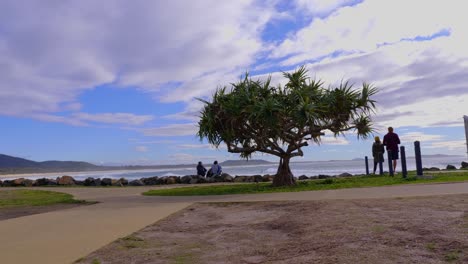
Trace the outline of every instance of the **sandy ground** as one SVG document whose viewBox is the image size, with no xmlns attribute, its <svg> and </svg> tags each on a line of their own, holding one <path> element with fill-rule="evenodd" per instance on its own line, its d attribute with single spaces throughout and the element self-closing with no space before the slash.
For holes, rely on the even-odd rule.
<svg viewBox="0 0 468 264">
<path fill-rule="evenodd" d="M 261 202 L 197 203 L 133 234 L 118 240 L 77 261 L 77 263 L 216 263 L 468 263 L 468 194 L 409 198 L 371 199 L 318 201 L 285 201 Z"/>
</svg>

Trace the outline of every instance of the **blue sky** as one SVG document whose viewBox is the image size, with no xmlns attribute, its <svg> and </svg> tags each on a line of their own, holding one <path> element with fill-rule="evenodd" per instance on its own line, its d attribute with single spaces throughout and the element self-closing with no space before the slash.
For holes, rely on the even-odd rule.
<svg viewBox="0 0 468 264">
<path fill-rule="evenodd" d="M 468 20 L 460 1 L 346 0 L 297 0 L 185 1 L 181 0 L 141 1 L 106 0 L 102 1 L 0 1 L 0 153 L 36 160 L 80 160 L 100 164 L 175 164 L 239 158 L 237 154 L 228 153 L 224 146 L 217 150 L 195 137 L 198 111 L 203 107 L 196 97 L 208 99 L 217 87 L 234 82 L 247 70 L 255 78 L 264 78 L 271 74 L 274 85 L 285 84 L 281 74 L 305 64 L 312 78 L 320 78 L 329 86 L 348 79 L 358 86 L 364 81 L 373 83 L 381 91 L 375 96 L 379 106 L 374 121 L 381 137 L 389 126 L 393 126 L 410 152 L 414 141 L 421 140 L 424 154 L 444 154 L 467 155 L 462 115 L 468 115 L 468 38 Z M 321 146 L 312 145 L 304 149 L 305 156 L 296 160 L 316 160 L 349 159 L 370 155 L 371 140 L 359 140 L 351 133 L 336 139 L 326 133 Z M 257 155 L 253 158 L 277 160 L 267 155 Z"/>
</svg>

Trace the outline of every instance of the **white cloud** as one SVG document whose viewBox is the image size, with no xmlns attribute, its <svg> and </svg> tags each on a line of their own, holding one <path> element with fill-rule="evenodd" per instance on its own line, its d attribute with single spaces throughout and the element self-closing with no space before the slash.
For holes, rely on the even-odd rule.
<svg viewBox="0 0 468 264">
<path fill-rule="evenodd" d="M 454 141 L 449 141 L 431 142 L 429 146 L 425 146 L 425 148 L 435 148 L 445 150 L 465 151 L 466 151 L 466 141 L 464 140 L 452 140 Z"/>
<path fill-rule="evenodd" d="M 135 149 L 135 151 L 140 152 L 148 152 L 148 147 L 146 146 L 136 146 Z"/>
<path fill-rule="evenodd" d="M 421 141 L 425 142 L 430 141 L 439 141 L 445 138 L 443 137 L 445 136 L 432 134 L 427 134 L 420 132 L 410 132 L 400 135 L 399 135 L 401 143 L 412 143 L 415 141 Z"/>
<path fill-rule="evenodd" d="M 256 54 L 262 50 L 261 30 L 275 13 L 270 3 L 251 0 L 223 2 L 213 0 L 195 1 L 172 0 L 168 1 L 100 1 L 85 0 L 73 2 L 61 2 L 47 1 L 22 3 L 15 1 L 1 1 L 0 6 L 0 108 L 0 115 L 35 117 L 39 114 L 50 114 L 62 111 L 78 111 L 82 107 L 75 101 L 84 90 L 110 83 L 121 86 L 133 86 L 153 93 L 164 101 L 188 101 L 194 96 L 206 94 L 215 89 L 217 84 L 203 79 L 222 80 L 225 74 L 247 69 L 255 60 Z M 183 87 L 176 89 L 167 83 L 182 83 Z"/>
<path fill-rule="evenodd" d="M 187 135 L 195 136 L 198 130 L 198 129 L 195 124 L 187 123 L 189 124 L 176 124 L 160 127 L 143 129 L 142 131 L 144 135 L 149 136 L 189 136 Z"/>
<path fill-rule="evenodd" d="M 80 112 L 78 113 L 74 113 L 72 116 L 78 120 L 86 122 L 86 121 L 102 123 L 117 124 L 136 125 L 140 125 L 145 123 L 154 119 L 154 117 L 150 115 L 137 115 L 129 113 L 106 113 L 92 114 Z"/>
<path fill-rule="evenodd" d="M 330 136 L 322 136 L 321 139 L 321 144 L 324 145 L 349 145 L 350 143 L 347 139 L 341 136 L 334 138 L 336 137 Z"/>
<path fill-rule="evenodd" d="M 298 9 L 302 10 L 306 9 L 305 10 L 312 15 L 322 15 L 327 14 L 339 8 L 340 7 L 351 4 L 355 2 L 355 0 L 295 0 L 294 2 Z"/>
</svg>

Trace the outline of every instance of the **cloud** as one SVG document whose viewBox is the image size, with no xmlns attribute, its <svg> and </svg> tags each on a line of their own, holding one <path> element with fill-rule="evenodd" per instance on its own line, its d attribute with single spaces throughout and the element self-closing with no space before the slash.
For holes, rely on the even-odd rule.
<svg viewBox="0 0 468 264">
<path fill-rule="evenodd" d="M 186 123 L 188 124 L 175 124 L 161 127 L 142 129 L 143 134 L 147 136 L 189 136 L 187 135 L 195 136 L 198 130 L 198 129 L 195 124 L 191 123 Z"/>
<path fill-rule="evenodd" d="M 76 101 L 82 92 L 104 84 L 111 84 L 124 87 L 131 86 L 152 93 L 154 97 L 167 101 L 189 101 L 194 96 L 206 94 L 215 89 L 217 84 L 206 80 L 221 80 L 226 74 L 246 69 L 255 61 L 257 53 L 264 49 L 260 37 L 262 29 L 274 15 L 275 11 L 268 1 L 257 1 L 249 0 L 222 2 L 213 0 L 197 1 L 136 1 L 108 0 L 100 1 L 84 0 L 73 2 L 63 2 L 47 1 L 22 3 L 15 1 L 1 1 L 0 6 L 0 68 L 0 115 L 21 116 L 36 118 L 38 114 L 51 114 L 67 110 L 80 111 L 81 105 Z M 183 84 L 180 88 L 174 89 L 174 84 Z"/>
<path fill-rule="evenodd" d="M 295 0 L 294 3 L 297 9 L 304 10 L 311 15 L 319 15 L 319 16 L 328 14 L 336 10 L 341 7 L 353 4 L 357 2 L 356 0 Z"/>
<path fill-rule="evenodd" d="M 429 146 L 425 146 L 425 148 L 439 148 L 445 150 L 451 150 L 462 151 L 466 151 L 466 141 L 464 140 L 452 140 L 454 141 L 449 141 L 431 142 Z"/>
<path fill-rule="evenodd" d="M 72 115 L 76 119 L 85 122 L 87 121 L 92 122 L 102 123 L 115 124 L 140 125 L 145 123 L 154 119 L 154 117 L 150 115 L 137 115 L 129 113 L 106 113 L 92 114 L 80 112 Z"/>
<path fill-rule="evenodd" d="M 140 152 L 148 152 L 148 147 L 146 146 L 136 146 L 135 149 L 135 151 Z"/>
<path fill-rule="evenodd" d="M 408 132 L 410 133 L 406 133 L 399 136 L 401 142 L 413 143 L 415 141 L 420 141 L 424 142 L 429 141 L 439 141 L 444 139 L 444 136 L 440 135 L 430 134 L 426 134 L 422 132 Z"/>
</svg>

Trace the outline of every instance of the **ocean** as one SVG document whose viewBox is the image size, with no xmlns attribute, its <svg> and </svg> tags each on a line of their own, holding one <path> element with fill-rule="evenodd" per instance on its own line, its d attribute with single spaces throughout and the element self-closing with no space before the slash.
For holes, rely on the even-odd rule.
<svg viewBox="0 0 468 264">
<path fill-rule="evenodd" d="M 354 175 L 363 174 L 366 172 L 364 160 L 336 160 L 332 161 L 290 162 L 292 173 L 297 177 L 302 175 L 311 176 L 315 176 L 320 174 L 329 175 L 338 175 L 346 172 Z M 142 170 L 97 171 L 91 172 L 71 172 L 66 174 L 72 176 L 78 180 L 83 180 L 88 177 L 99 178 L 125 178 L 129 180 L 138 179 L 145 177 L 160 176 L 178 176 L 193 175 L 197 173 L 195 167 L 193 168 L 152 169 Z M 274 163 L 269 164 L 238 166 L 224 166 L 222 171 L 233 176 L 240 175 L 257 175 L 276 174 L 278 164 Z M 422 159 L 422 163 L 423 167 L 436 167 L 444 170 L 449 163 L 459 168 L 462 161 L 467 161 L 467 158 L 460 156 L 455 156 L 443 157 L 426 157 Z M 34 174 L 3 178 L 10 179 L 21 177 L 31 179 L 44 178 L 55 178 L 64 175 L 64 173 L 48 173 L 44 174 Z M 407 157 L 407 166 L 408 170 L 415 170 L 416 168 L 414 157 Z M 369 159 L 369 169 L 371 173 L 373 169 L 373 160 Z M 397 172 L 401 172 L 401 162 L 399 159 L 397 168 Z M 384 162 L 384 171 L 388 171 L 388 162 Z"/>
</svg>

